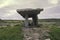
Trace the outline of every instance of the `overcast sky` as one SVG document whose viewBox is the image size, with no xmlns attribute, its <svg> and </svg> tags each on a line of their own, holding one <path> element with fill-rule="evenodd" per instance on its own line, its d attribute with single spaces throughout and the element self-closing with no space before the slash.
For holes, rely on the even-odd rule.
<svg viewBox="0 0 60 40">
<path fill-rule="evenodd" d="M 5 19 L 6 20 L 7 19 L 12 20 L 12 19 L 16 20 L 20 19 L 18 20 L 25 19 L 23 17 L 16 12 L 16 9 L 31 8 L 43 8 L 45 10 L 41 12 L 38 16 L 39 19 L 52 18 L 60 18 L 60 0 L 0 0 L 0 19 Z"/>
</svg>

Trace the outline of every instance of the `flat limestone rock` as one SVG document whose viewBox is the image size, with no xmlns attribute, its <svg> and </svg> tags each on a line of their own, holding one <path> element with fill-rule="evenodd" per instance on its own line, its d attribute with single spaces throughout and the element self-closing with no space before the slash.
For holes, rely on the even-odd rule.
<svg viewBox="0 0 60 40">
<path fill-rule="evenodd" d="M 47 31 L 41 28 L 22 28 L 24 36 L 23 40 L 45 40 L 44 35 L 45 37 L 46 32 Z M 47 35 L 48 35 L 48 34 L 47 33 Z"/>
</svg>

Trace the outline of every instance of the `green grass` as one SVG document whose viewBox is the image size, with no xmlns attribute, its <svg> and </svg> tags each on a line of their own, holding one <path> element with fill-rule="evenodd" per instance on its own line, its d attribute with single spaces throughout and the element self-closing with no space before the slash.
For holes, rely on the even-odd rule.
<svg viewBox="0 0 60 40">
<path fill-rule="evenodd" d="M 50 35 L 51 40 L 60 40 L 60 28 L 58 28 L 58 27 L 53 25 L 50 29 L 52 31 L 49 33 Z"/>
<path fill-rule="evenodd" d="M 23 40 L 23 36 L 21 28 L 21 25 L 17 25 L 13 27 L 8 26 L 10 27 L 4 27 L 0 28 L 0 40 Z"/>
<path fill-rule="evenodd" d="M 18 21 L 17 24 L 19 22 L 20 24 L 21 25 L 16 25 L 12 27 L 8 25 L 8 27 L 4 27 L 0 28 L 0 40 L 23 40 L 23 36 L 21 28 L 23 26 L 21 26 L 23 22 L 22 22 Z M 46 27 L 44 28 L 50 28 L 51 32 L 49 33 L 50 35 L 51 40 L 60 40 L 60 28 L 56 28 L 60 25 L 60 22 L 57 22 L 53 21 L 56 23 L 52 24 L 53 23 L 48 24 L 49 22 L 50 21 L 46 22 L 48 23 L 44 22 L 45 21 L 44 19 L 43 24 L 41 21 L 40 23 L 42 23 L 42 27 L 42 28 Z M 17 22 L 13 22 L 11 23 L 15 23 Z M 56 25 L 59 24 L 58 26 Z M 1 22 L 3 22 L 2 20 Z M 47 21 L 47 20 L 46 19 L 46 21 Z M 5 22 L 5 21 L 4 20 L 4 22 Z M 8 22 L 7 21 L 7 23 L 8 23 Z"/>
</svg>

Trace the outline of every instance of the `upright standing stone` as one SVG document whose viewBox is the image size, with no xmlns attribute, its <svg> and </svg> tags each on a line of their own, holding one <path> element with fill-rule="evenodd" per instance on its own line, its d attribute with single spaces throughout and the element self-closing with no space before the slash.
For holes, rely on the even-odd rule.
<svg viewBox="0 0 60 40">
<path fill-rule="evenodd" d="M 26 15 L 25 18 L 25 27 L 28 27 L 28 15 Z"/>
<path fill-rule="evenodd" d="M 38 19 L 37 15 L 35 15 L 32 17 L 33 23 L 34 26 L 38 25 Z"/>
</svg>

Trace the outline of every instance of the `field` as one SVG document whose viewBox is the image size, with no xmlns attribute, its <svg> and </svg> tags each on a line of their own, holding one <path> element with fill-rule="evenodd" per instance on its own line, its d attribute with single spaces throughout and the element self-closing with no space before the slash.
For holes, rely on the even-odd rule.
<svg viewBox="0 0 60 40">
<path fill-rule="evenodd" d="M 23 40 L 23 35 L 22 31 L 23 23 L 25 21 L 17 20 L 0 20 L 0 40 Z M 43 21 L 39 20 L 39 23 L 40 27 L 45 28 L 50 30 L 50 32 L 49 32 L 51 40 L 60 40 L 60 21 L 56 21 L 55 18 L 53 21 L 49 20 L 45 21 L 44 19 Z"/>
<path fill-rule="evenodd" d="M 17 25 L 13 27 L 10 26 L 6 27 L 1 27 L 0 30 L 0 40 L 23 40 L 23 36 L 22 32 L 21 27 L 20 25 Z"/>
</svg>

